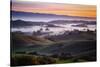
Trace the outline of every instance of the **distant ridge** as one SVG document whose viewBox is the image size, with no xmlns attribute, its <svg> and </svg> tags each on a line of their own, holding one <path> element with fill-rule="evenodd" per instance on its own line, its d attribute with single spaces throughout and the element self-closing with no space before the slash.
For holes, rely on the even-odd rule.
<svg viewBox="0 0 100 67">
<path fill-rule="evenodd" d="M 27 16 L 35 17 L 33 16 L 38 17 L 44 17 L 42 16 L 46 17 L 44 16 L 51 17 L 57 17 L 70 18 L 84 18 L 93 19 L 97 19 L 94 17 L 87 17 L 75 16 L 63 15 L 52 14 L 42 13 L 36 13 L 28 12 L 16 11 L 11 11 L 11 14 L 15 16 L 24 16 L 22 15 Z"/>
</svg>

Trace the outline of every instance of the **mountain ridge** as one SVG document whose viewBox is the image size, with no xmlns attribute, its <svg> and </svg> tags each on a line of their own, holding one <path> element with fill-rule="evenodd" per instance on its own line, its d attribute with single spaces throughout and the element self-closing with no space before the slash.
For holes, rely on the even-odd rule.
<svg viewBox="0 0 100 67">
<path fill-rule="evenodd" d="M 17 15 L 15 14 L 26 14 L 24 13 L 31 15 L 35 14 L 36 15 L 42 15 L 49 16 L 47 15 L 55 16 L 68 17 L 73 17 L 74 18 L 75 17 L 80 18 L 84 18 L 95 19 L 95 17 L 86 17 L 76 16 L 64 15 L 51 14 L 43 13 L 36 13 L 28 12 L 16 11 L 11 11 L 12 16 L 13 14 Z M 19 15 L 19 16 L 20 16 L 21 15 Z"/>
</svg>

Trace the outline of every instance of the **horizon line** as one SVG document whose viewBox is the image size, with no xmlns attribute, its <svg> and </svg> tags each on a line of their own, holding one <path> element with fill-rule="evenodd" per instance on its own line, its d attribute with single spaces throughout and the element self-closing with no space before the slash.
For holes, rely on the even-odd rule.
<svg viewBox="0 0 100 67">
<path fill-rule="evenodd" d="M 67 16 L 78 17 L 87 18 L 96 19 L 96 16 L 92 17 L 94 16 L 79 16 L 67 15 L 62 15 L 64 14 L 60 15 L 62 14 L 56 14 L 48 13 L 44 13 L 40 12 L 42 13 L 38 12 L 30 12 L 20 11 L 14 10 L 10 10 L 10 12 L 21 12 L 26 13 L 30 13 L 35 14 L 33 13 L 41 14 L 45 14 L 56 15 L 63 16 Z"/>
</svg>

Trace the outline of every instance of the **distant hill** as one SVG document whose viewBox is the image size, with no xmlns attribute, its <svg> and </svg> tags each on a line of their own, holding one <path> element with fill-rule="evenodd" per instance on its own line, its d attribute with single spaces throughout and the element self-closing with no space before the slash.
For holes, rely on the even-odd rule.
<svg viewBox="0 0 100 67">
<path fill-rule="evenodd" d="M 11 23 L 11 27 L 25 27 L 30 26 L 41 25 L 48 24 L 44 22 L 35 22 L 27 21 L 19 20 L 15 20 L 13 21 L 12 19 Z"/>
<path fill-rule="evenodd" d="M 17 20 L 13 20 L 15 21 L 11 20 L 11 28 L 18 28 L 22 27 L 35 26 L 39 26 L 43 25 L 41 26 L 46 25 L 46 27 L 59 27 L 61 26 L 57 26 L 53 24 L 45 22 L 35 22 L 29 21 Z"/>
<path fill-rule="evenodd" d="M 53 24 L 63 24 L 76 23 L 82 23 L 88 25 L 96 25 L 96 21 L 81 21 L 83 20 L 77 21 L 73 21 L 69 20 L 71 21 L 65 20 L 58 20 L 47 22 L 35 22 L 29 21 L 17 20 L 13 20 L 15 21 L 11 20 L 11 27 L 18 27 L 16 28 L 21 27 L 34 26 L 35 26 L 47 25 L 47 27 L 60 27 Z"/>
<path fill-rule="evenodd" d="M 73 23 L 82 23 L 92 25 L 96 25 L 96 21 L 92 21 L 84 20 L 56 20 L 48 22 L 51 23 L 56 24 L 60 24 Z"/>
<path fill-rule="evenodd" d="M 35 13 L 23 12 L 15 11 L 11 11 L 12 19 L 17 19 L 15 20 L 22 19 L 20 20 L 30 21 L 28 20 L 33 21 L 46 21 L 47 22 L 48 21 L 59 20 L 57 19 L 62 20 L 67 20 L 72 19 L 73 20 L 80 19 L 84 19 L 82 20 L 87 19 L 96 19 L 94 18 L 86 17 L 74 16 L 60 15 L 53 14 L 39 13 Z"/>
</svg>

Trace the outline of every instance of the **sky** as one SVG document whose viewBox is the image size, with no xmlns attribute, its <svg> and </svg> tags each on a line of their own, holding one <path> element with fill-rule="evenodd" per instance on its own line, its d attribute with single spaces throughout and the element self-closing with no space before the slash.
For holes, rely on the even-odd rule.
<svg viewBox="0 0 100 67">
<path fill-rule="evenodd" d="M 96 17 L 96 0 L 61 0 L 63 1 L 59 0 L 12 0 L 12 9 L 10 10 L 17 11 L 27 12 L 38 13 L 45 13 L 50 14 L 65 15 L 75 16 L 90 17 Z"/>
</svg>

